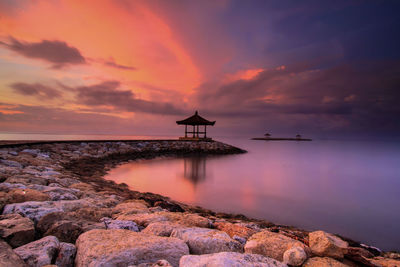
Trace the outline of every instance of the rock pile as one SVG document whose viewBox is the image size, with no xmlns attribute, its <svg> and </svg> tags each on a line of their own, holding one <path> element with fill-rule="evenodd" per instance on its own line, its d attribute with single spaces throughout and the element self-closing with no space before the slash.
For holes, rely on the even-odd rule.
<svg viewBox="0 0 400 267">
<path fill-rule="evenodd" d="M 216 213 L 176 202 L 158 195 L 130 191 L 126 185 L 103 180 L 102 176 L 108 168 L 127 160 L 167 155 L 194 153 L 236 153 L 241 151 L 228 145 L 217 142 L 157 141 L 131 141 L 127 142 L 71 142 L 7 146 L 0 148 L 0 245 L 0 266 L 135 266 L 319 266 L 400 266 L 400 255 L 395 253 L 384 253 L 375 249 L 352 242 L 347 242 L 336 236 L 322 231 L 308 232 L 290 227 L 278 226 L 262 221 Z"/>
</svg>

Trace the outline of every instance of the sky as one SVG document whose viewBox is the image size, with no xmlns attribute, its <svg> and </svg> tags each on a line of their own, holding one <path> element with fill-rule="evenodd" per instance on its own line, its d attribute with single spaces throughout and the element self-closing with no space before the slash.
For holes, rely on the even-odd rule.
<svg viewBox="0 0 400 267">
<path fill-rule="evenodd" d="M 0 0 L 0 133 L 95 134 L 150 135 L 181 135 L 184 129 L 174 123 L 191 115 L 198 109 L 200 115 L 210 120 L 216 120 L 215 126 L 209 130 L 211 135 L 245 135 L 260 136 L 267 132 L 277 136 L 293 136 L 299 132 L 304 136 L 325 138 L 358 136 L 375 137 L 398 137 L 400 129 L 400 15 L 400 2 L 395 0 L 291 1 L 259 1 L 223 0 L 219 1 L 105 0 L 88 1 L 74 0 Z"/>
</svg>

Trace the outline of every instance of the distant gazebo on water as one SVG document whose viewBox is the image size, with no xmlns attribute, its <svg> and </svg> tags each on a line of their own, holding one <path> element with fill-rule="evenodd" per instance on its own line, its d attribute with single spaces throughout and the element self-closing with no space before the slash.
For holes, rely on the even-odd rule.
<svg viewBox="0 0 400 267">
<path fill-rule="evenodd" d="M 179 125 L 185 125 L 185 136 L 178 139 L 183 140 L 210 140 L 212 139 L 207 137 L 207 125 L 213 126 L 214 125 L 216 121 L 209 121 L 198 115 L 198 114 L 197 110 L 194 115 L 190 117 L 180 121 L 175 122 Z M 199 131 L 199 126 L 204 126 L 204 131 Z M 193 127 L 192 131 L 188 130 L 188 125 Z M 190 134 L 193 136 L 188 136 L 188 134 Z"/>
</svg>

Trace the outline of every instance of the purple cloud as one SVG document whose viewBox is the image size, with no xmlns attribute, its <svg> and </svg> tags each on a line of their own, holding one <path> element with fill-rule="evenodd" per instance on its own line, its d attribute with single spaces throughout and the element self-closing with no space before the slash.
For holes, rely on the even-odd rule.
<svg viewBox="0 0 400 267">
<path fill-rule="evenodd" d="M 114 59 L 104 60 L 104 65 L 115 68 L 123 70 L 135 70 L 138 69 L 132 66 L 128 66 L 119 64 L 114 61 Z"/>
<path fill-rule="evenodd" d="M 70 65 L 84 64 L 87 62 L 78 49 L 67 44 L 66 42 L 54 40 L 55 41 L 43 40 L 40 42 L 23 42 L 11 37 L 10 39 L 10 43 L 6 43 L 2 42 L 0 44 L 17 53 L 23 56 L 30 58 L 36 59 L 40 59 L 53 64 L 52 67 L 55 68 L 61 68 Z"/>
<path fill-rule="evenodd" d="M 61 97 L 62 93 L 58 90 L 42 84 L 38 83 L 31 84 L 19 82 L 20 83 L 14 83 L 9 86 L 16 92 L 16 93 L 27 96 L 34 96 L 38 98 L 47 98 L 51 99 Z"/>
<path fill-rule="evenodd" d="M 118 89 L 120 86 L 120 82 L 116 81 L 107 81 L 102 83 L 89 86 L 82 86 L 75 89 L 77 93 L 76 98 L 81 103 L 90 106 L 111 106 L 117 110 L 136 112 L 140 112 L 158 114 L 174 115 L 183 113 L 183 111 L 170 103 L 161 102 L 157 102 L 139 99 L 129 90 L 122 90 Z"/>
</svg>

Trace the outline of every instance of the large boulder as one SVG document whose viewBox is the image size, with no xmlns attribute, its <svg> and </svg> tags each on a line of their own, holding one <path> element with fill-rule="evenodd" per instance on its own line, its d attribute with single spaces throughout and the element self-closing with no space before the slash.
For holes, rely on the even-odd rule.
<svg viewBox="0 0 400 267">
<path fill-rule="evenodd" d="M 187 255 L 182 257 L 180 261 L 180 267 L 201 267 L 205 266 L 214 267 L 219 267 L 244 266 L 251 267 L 255 266 L 260 267 L 287 267 L 287 265 L 280 262 L 274 259 L 266 257 L 261 255 L 231 252 L 222 252 L 218 253 L 201 255 Z"/>
<path fill-rule="evenodd" d="M 340 259 L 344 257 L 347 252 L 348 247 L 348 243 L 344 241 L 338 237 L 323 231 L 317 231 L 309 233 L 309 243 L 312 253 L 318 256 L 327 257 L 331 257 Z"/>
<path fill-rule="evenodd" d="M 80 199 L 78 200 L 72 200 L 50 201 L 44 201 L 42 202 L 32 201 L 20 203 L 9 204 L 4 207 L 3 214 L 18 213 L 22 214 L 26 217 L 31 218 L 36 224 L 40 219 L 40 218 L 47 214 L 54 212 L 63 212 L 75 210 L 87 206 L 95 206 L 96 203 L 90 199 Z"/>
<path fill-rule="evenodd" d="M 13 248 L 18 247 L 30 242 L 34 240 L 35 236 L 35 230 L 33 221 L 28 218 L 22 216 L 18 214 L 9 214 L 5 215 L 0 215 L 0 237 L 7 241 Z"/>
<path fill-rule="evenodd" d="M 348 267 L 348 266 L 332 258 L 326 257 L 314 257 L 310 258 L 301 266 L 306 267 Z"/>
<path fill-rule="evenodd" d="M 254 234 L 259 232 L 253 229 L 239 224 L 235 224 L 227 222 L 216 222 L 215 224 L 214 222 L 214 227 L 219 230 L 226 232 L 230 237 L 238 236 L 247 239 Z"/>
<path fill-rule="evenodd" d="M 166 236 L 166 237 L 170 236 L 173 230 L 182 226 L 166 221 L 168 222 L 156 222 L 149 224 L 146 228 L 142 230 L 142 233 L 151 234 L 159 236 Z"/>
<path fill-rule="evenodd" d="M 42 217 L 37 224 L 37 229 L 40 234 L 44 236 L 50 235 L 54 235 L 61 241 L 69 243 L 74 243 L 80 234 L 87 231 L 95 229 L 105 229 L 106 227 L 105 222 L 100 222 L 100 217 L 101 219 L 105 215 L 111 214 L 109 210 L 101 208 L 82 208 L 74 211 L 68 212 L 56 212 L 47 214 Z M 134 224 L 134 222 L 128 222 L 126 222 L 130 224 Z"/>
<path fill-rule="evenodd" d="M 7 202 L 10 203 L 20 203 L 30 201 L 45 201 L 50 200 L 50 197 L 46 194 L 39 191 L 27 188 L 25 189 L 14 189 L 7 193 Z"/>
<path fill-rule="evenodd" d="M 293 239 L 281 234 L 268 231 L 264 230 L 251 236 L 246 243 L 244 248 L 246 253 L 260 254 L 269 257 L 273 258 L 279 261 L 283 261 L 283 256 L 286 251 L 294 247 L 300 247 L 306 250 L 307 252 L 308 248 L 304 244 L 299 241 Z"/>
<path fill-rule="evenodd" d="M 74 261 L 76 253 L 76 246 L 70 243 L 60 242 L 59 248 L 56 260 L 55 262 L 56 266 L 61 267 L 69 267 L 74 265 Z"/>
<path fill-rule="evenodd" d="M 7 266 L 18 267 L 26 267 L 28 266 L 12 249 L 7 243 L 1 240 L 0 241 L 0 266 L 9 267 Z"/>
<path fill-rule="evenodd" d="M 291 266 L 301 266 L 307 258 L 307 255 L 303 248 L 296 246 L 297 247 L 293 247 L 285 251 L 283 255 L 283 262 Z"/>
<path fill-rule="evenodd" d="M 141 213 L 147 213 L 149 212 L 148 205 L 145 201 L 141 200 L 129 200 L 116 205 L 112 210 L 112 214 L 125 214 L 125 215 Z"/>
<path fill-rule="evenodd" d="M 370 262 L 371 263 L 376 266 L 389 267 L 396 267 L 400 266 L 400 259 L 396 259 L 380 257 L 376 257 L 374 258 L 369 260 Z"/>
<path fill-rule="evenodd" d="M 92 230 L 80 235 L 76 243 L 77 251 L 75 262 L 76 267 L 92 265 L 93 266 L 122 266 L 135 265 L 143 263 L 155 262 L 162 259 L 166 260 L 174 266 L 178 266 L 179 260 L 183 255 L 189 254 L 189 248 L 183 241 L 176 238 L 162 237 L 144 234 L 131 231 L 130 230 Z"/>
<path fill-rule="evenodd" d="M 44 265 L 48 265 L 52 263 L 55 259 L 57 255 L 58 249 L 60 244 L 57 238 L 53 236 L 48 236 L 36 241 L 35 241 L 14 249 L 14 252 L 20 256 L 29 266 L 36 267 L 40 267 Z"/>
<path fill-rule="evenodd" d="M 243 252 L 243 246 L 238 242 L 229 237 L 229 235 L 224 232 L 217 230 L 204 228 L 194 227 L 192 228 L 177 228 L 172 231 L 171 237 L 176 237 L 183 240 L 188 244 L 191 254 L 205 254 L 221 252 Z"/>
</svg>

